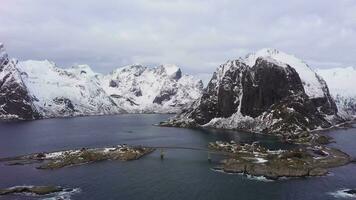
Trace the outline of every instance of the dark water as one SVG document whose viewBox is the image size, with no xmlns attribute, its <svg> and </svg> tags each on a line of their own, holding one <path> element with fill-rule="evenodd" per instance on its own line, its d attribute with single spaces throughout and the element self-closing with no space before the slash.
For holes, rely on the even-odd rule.
<svg viewBox="0 0 356 200">
<path fill-rule="evenodd" d="M 331 175 L 324 177 L 285 180 L 269 182 L 262 181 L 240 175 L 231 175 L 210 170 L 220 158 L 214 156 L 212 163 L 207 162 L 207 153 L 188 150 L 167 150 L 165 159 L 161 161 L 159 157 L 159 152 L 155 152 L 139 160 L 127 162 L 117 161 L 107 161 L 86 165 L 71 167 L 50 171 L 35 169 L 35 165 L 25 166 L 6 166 L 0 163 L 0 187 L 6 187 L 18 185 L 59 185 L 71 188 L 80 188 L 80 192 L 72 195 L 71 199 L 192 199 L 254 199 L 302 199 L 335 199 L 329 193 L 344 188 L 356 188 L 356 165 L 349 165 L 333 169 Z M 4 157 L 43 151 L 50 151 L 73 148 L 110 146 L 123 143 L 130 144 L 199 147 L 206 147 L 207 143 L 215 140 L 251 142 L 258 140 L 267 147 L 276 149 L 289 147 L 279 143 L 272 137 L 227 131 L 207 130 L 196 130 L 158 127 L 152 125 L 169 117 L 169 115 L 121 115 L 117 116 L 88 117 L 65 119 L 54 119 L 29 122 L 14 122 L 0 123 L 0 157 Z M 356 157 L 356 129 L 333 131 L 329 133 L 338 142 L 332 146 L 336 146 Z M 36 197 L 22 196 L 0 197 L 0 199 L 36 199 Z"/>
</svg>

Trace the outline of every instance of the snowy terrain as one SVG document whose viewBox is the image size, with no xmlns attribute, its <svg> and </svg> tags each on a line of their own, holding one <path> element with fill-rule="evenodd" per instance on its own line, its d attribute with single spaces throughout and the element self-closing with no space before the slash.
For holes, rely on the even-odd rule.
<svg viewBox="0 0 356 200">
<path fill-rule="evenodd" d="M 102 77 L 101 82 L 103 88 L 114 100 L 117 104 L 125 108 L 129 112 L 139 113 L 142 112 L 147 113 L 168 112 L 175 113 L 180 112 L 181 109 L 191 104 L 192 102 L 200 97 L 203 87 L 202 82 L 193 78 L 192 76 L 182 75 L 180 69 L 174 65 L 162 65 L 154 68 L 150 68 L 140 65 L 133 65 L 117 69 L 111 73 Z"/>
<path fill-rule="evenodd" d="M 330 90 L 330 92 L 333 97 L 334 98 L 339 110 L 339 114 L 345 117 L 356 116 L 356 69 L 352 67 L 348 67 L 346 68 L 319 69 L 316 70 L 319 75 L 323 77 L 327 84 Z"/>
<path fill-rule="evenodd" d="M 89 66 L 83 65 L 77 66 L 67 69 L 62 69 L 58 67 L 53 63 L 46 60 L 44 61 L 30 61 L 19 62 L 17 66 L 21 73 L 22 78 L 29 92 L 34 99 L 33 103 L 42 116 L 49 117 L 65 116 L 84 115 L 89 115 L 93 114 L 97 115 L 121 113 L 125 110 L 117 106 L 101 87 L 96 74 L 91 70 Z"/>
<path fill-rule="evenodd" d="M 153 68 L 138 65 L 134 65 L 116 69 L 112 73 L 105 75 L 96 73 L 87 65 L 79 65 L 64 69 L 59 67 L 54 63 L 47 60 L 41 61 L 30 60 L 19 62 L 15 60 L 9 60 L 2 44 L 0 44 L 0 105 L 0 118 L 7 119 L 26 119 L 91 115 L 99 115 L 125 113 L 175 113 L 179 112 L 201 96 L 202 88 L 202 82 L 189 75 L 182 75 L 181 71 L 176 65 L 164 65 Z M 15 89 L 19 91 L 17 96 L 13 95 Z"/>
</svg>

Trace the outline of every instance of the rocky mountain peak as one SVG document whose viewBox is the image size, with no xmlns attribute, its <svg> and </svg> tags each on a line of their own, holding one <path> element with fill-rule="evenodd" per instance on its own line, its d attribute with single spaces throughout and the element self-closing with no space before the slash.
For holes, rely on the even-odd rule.
<svg viewBox="0 0 356 200">
<path fill-rule="evenodd" d="M 181 78 L 182 77 L 182 73 L 180 68 L 176 65 L 172 64 L 165 64 L 160 66 L 159 65 L 158 70 L 161 70 L 159 71 L 163 72 L 168 76 L 173 79 L 177 80 Z"/>
<path fill-rule="evenodd" d="M 323 98 L 326 96 L 325 89 L 326 86 L 322 83 L 323 81 L 304 61 L 294 56 L 275 49 L 266 48 L 258 51 L 254 53 L 249 54 L 245 57 L 239 59 L 247 65 L 251 67 L 255 65 L 258 58 L 263 57 L 261 58 L 269 59 L 270 62 L 273 62 L 278 65 L 286 67 L 287 65 L 293 67 L 298 73 L 302 81 L 306 94 L 311 98 Z"/>
<path fill-rule="evenodd" d="M 115 75 L 121 74 L 125 74 L 129 75 L 140 76 L 146 69 L 147 71 L 147 67 L 144 66 L 139 64 L 133 64 L 135 65 L 130 65 L 119 68 L 115 70 L 114 70 L 113 74 L 117 74 Z"/>
<path fill-rule="evenodd" d="M 97 75 L 98 74 L 94 72 L 89 65 L 83 64 L 79 64 L 81 65 L 77 65 L 73 66 L 69 69 L 67 70 L 78 75 L 87 76 L 88 76 L 88 77 Z"/>
<path fill-rule="evenodd" d="M 201 82 L 191 76 L 187 75 L 182 76 L 181 70 L 175 65 L 162 65 L 151 68 L 140 65 L 134 65 L 120 68 L 111 74 L 103 76 L 101 83 L 106 93 L 113 97 L 116 104 L 125 107 L 127 111 L 132 112 L 177 112 L 181 110 L 181 108 L 187 106 L 195 100 L 200 97 L 202 89 Z"/>
</svg>

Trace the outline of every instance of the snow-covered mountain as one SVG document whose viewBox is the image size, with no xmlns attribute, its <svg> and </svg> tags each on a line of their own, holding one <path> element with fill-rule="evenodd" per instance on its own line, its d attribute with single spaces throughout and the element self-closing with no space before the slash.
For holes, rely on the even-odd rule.
<svg viewBox="0 0 356 200">
<path fill-rule="evenodd" d="M 40 118 L 114 114 L 125 113 L 176 113 L 201 96 L 202 82 L 193 78 L 192 76 L 182 75 L 181 70 L 177 67 L 173 65 L 164 65 L 154 68 L 150 68 L 136 65 L 120 68 L 107 75 L 103 75 L 92 71 L 88 65 L 78 65 L 71 68 L 64 69 L 57 66 L 52 62 L 48 61 L 33 61 L 33 60 L 18 62 L 15 60 L 10 60 L 1 43 L 0 46 L 0 119 L 35 119 Z"/>
<path fill-rule="evenodd" d="M 110 98 L 102 88 L 99 81 L 98 77 L 88 66 L 84 65 L 77 66 L 67 69 L 62 69 L 58 67 L 53 63 L 48 61 L 31 61 L 18 62 L 17 67 L 21 73 L 22 79 L 27 88 L 28 92 L 33 100 L 33 103 L 42 117 L 62 117 L 84 115 L 98 115 L 122 113 L 125 112 L 123 108 L 116 105 L 114 101 Z"/>
<path fill-rule="evenodd" d="M 338 107 L 339 115 L 345 117 L 343 118 L 351 119 L 356 117 L 356 69 L 352 67 L 345 68 L 341 68 L 321 69 L 316 69 L 317 73 L 321 75 L 325 80 L 329 87 L 331 95 L 332 95 Z"/>
<path fill-rule="evenodd" d="M 154 68 L 150 68 L 140 65 L 133 65 L 117 69 L 101 78 L 101 84 L 104 89 L 114 100 L 117 104 L 127 109 L 127 111 L 137 113 L 154 113 L 167 112 L 176 113 L 200 97 L 203 87 L 202 81 L 194 79 L 192 76 L 182 74 L 181 70 L 175 65 L 162 65 Z"/>
<path fill-rule="evenodd" d="M 302 132 L 316 129 L 329 127 L 341 120 L 337 115 L 337 108 L 335 103 L 331 97 L 326 82 L 318 75 L 304 62 L 294 56 L 272 49 L 263 49 L 255 53 L 250 54 L 245 57 L 230 61 L 218 67 L 204 91 L 202 97 L 195 102 L 189 109 L 167 122 L 163 122 L 162 125 L 172 126 L 189 127 L 205 126 L 218 128 L 239 129 L 258 132 L 275 133 L 290 137 L 291 133 Z"/>
</svg>

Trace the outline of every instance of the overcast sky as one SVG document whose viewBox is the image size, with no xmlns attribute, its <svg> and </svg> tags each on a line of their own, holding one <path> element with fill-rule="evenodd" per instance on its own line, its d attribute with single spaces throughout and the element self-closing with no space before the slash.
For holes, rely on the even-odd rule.
<svg viewBox="0 0 356 200">
<path fill-rule="evenodd" d="M 306 60 L 313 67 L 325 67 L 356 66 L 356 0 L 217 0 L 213 1 L 205 0 L 100 0 L 95 1 L 85 0 L 0 0 L 0 42 L 4 43 L 10 56 L 21 60 L 32 59 L 47 59 L 56 62 L 58 66 L 69 67 L 74 64 L 89 64 L 94 70 L 104 73 L 121 66 L 136 63 L 146 64 L 152 66 L 163 63 L 170 63 L 179 65 L 185 73 L 199 74 L 210 73 L 220 64 L 227 60 L 236 58 L 265 47 L 276 48 Z"/>
</svg>

